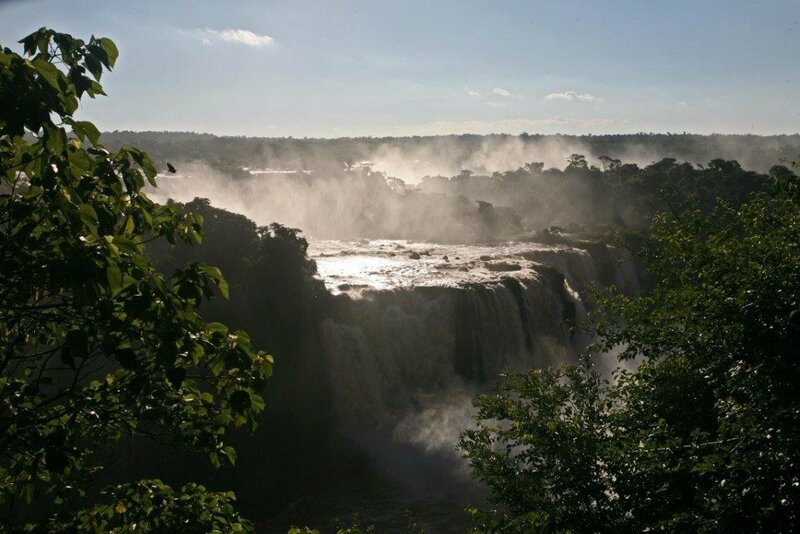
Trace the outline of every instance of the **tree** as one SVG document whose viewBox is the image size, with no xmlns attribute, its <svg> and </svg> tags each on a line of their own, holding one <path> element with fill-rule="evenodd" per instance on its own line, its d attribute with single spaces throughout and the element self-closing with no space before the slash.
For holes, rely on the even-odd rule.
<svg viewBox="0 0 800 534">
<path fill-rule="evenodd" d="M 602 155 L 597 158 L 601 163 L 604 171 L 614 171 L 618 169 L 622 164 L 621 160 L 612 158 L 606 155 Z"/>
<path fill-rule="evenodd" d="M 622 348 L 621 360 L 640 359 L 636 371 L 620 370 L 612 383 L 602 381 L 587 358 L 581 365 L 509 375 L 493 394 L 477 398 L 478 428 L 463 433 L 460 445 L 476 476 L 488 484 L 500 509 L 494 512 L 474 512 L 482 531 L 526 532 L 611 531 L 790 532 L 800 527 L 800 411 L 797 385 L 800 380 L 800 188 L 797 177 L 784 173 L 771 194 L 756 193 L 741 207 L 720 203 L 711 214 L 693 206 L 657 217 L 653 230 L 653 239 L 642 255 L 658 281 L 650 292 L 641 296 L 599 295 L 599 307 L 590 324 L 598 340 L 593 353 Z"/>
<path fill-rule="evenodd" d="M 528 173 L 538 175 L 542 174 L 544 167 L 544 162 L 528 162 L 523 165 L 523 169 Z"/>
<path fill-rule="evenodd" d="M 740 165 L 737 161 L 731 160 L 730 161 L 719 158 L 717 158 L 710 161 L 708 165 L 708 168 L 720 173 L 729 174 L 742 170 Z"/>
<path fill-rule="evenodd" d="M 504 511 L 484 512 L 475 509 L 469 510 L 479 524 L 478 532 L 553 532 L 564 531 L 591 532 L 600 530 L 611 513 L 601 496 L 608 485 L 601 465 L 594 461 L 600 454 L 600 448 L 605 446 L 603 412 L 601 401 L 602 385 L 598 376 L 578 367 L 547 368 L 525 374 L 508 372 L 496 387 L 495 395 L 480 396 L 476 401 L 478 428 L 464 432 L 459 445 L 470 462 L 474 476 L 487 484 L 492 491 L 493 501 L 503 507 Z"/>
<path fill-rule="evenodd" d="M 202 217 L 182 212 L 175 204 L 156 205 L 144 193 L 145 180 L 155 187 L 156 168 L 147 154 L 131 147 L 111 153 L 103 148 L 97 127 L 74 117 L 82 97 L 103 95 L 100 76 L 112 68 L 119 53 L 110 39 L 92 37 L 88 42 L 43 28 L 23 39 L 24 57 L 5 47 L 0 54 L 0 308 L 0 501 L 12 525 L 21 500 L 57 514 L 39 527 L 44 530 L 111 529 L 137 523 L 165 529 L 182 522 L 202 531 L 240 529 L 248 526 L 231 508 L 232 495 L 211 493 L 191 484 L 178 493 L 156 481 L 131 482 L 107 490 L 91 508 L 77 514 L 73 512 L 86 502 L 88 482 L 97 477 L 109 452 L 124 435 L 158 435 L 209 454 L 213 465 L 235 461 L 235 452 L 226 442 L 226 431 L 230 426 L 253 425 L 264 404 L 259 392 L 272 372 L 272 356 L 252 349 L 246 332 L 229 330 L 224 324 L 203 322 L 195 311 L 202 300 L 218 292 L 227 295 L 227 285 L 218 268 L 195 262 L 167 277 L 155 269 L 144 252 L 148 241 L 201 241 Z"/>
<path fill-rule="evenodd" d="M 588 169 L 588 163 L 584 155 L 578 154 L 573 154 L 568 158 L 567 165 L 567 170 L 576 169 Z"/>
</svg>

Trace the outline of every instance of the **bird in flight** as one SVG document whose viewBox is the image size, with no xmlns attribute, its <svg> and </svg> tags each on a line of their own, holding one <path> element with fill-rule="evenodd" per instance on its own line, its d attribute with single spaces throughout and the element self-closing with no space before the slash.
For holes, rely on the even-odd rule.
<svg viewBox="0 0 800 534">
<path fill-rule="evenodd" d="M 170 173 L 176 173 L 176 169 L 171 163 L 167 162 L 167 168 Z"/>
</svg>

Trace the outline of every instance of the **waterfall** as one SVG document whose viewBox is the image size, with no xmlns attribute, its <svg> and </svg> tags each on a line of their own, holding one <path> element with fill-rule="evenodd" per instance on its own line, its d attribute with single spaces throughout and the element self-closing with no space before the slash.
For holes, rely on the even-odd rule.
<svg viewBox="0 0 800 534">
<path fill-rule="evenodd" d="M 522 252 L 514 256 L 530 264 L 527 270 L 476 282 L 455 285 L 402 287 L 362 291 L 357 297 L 338 294 L 332 315 L 321 324 L 324 356 L 329 373 L 334 409 L 342 433 L 381 455 L 400 444 L 417 453 L 458 459 L 454 446 L 460 433 L 471 423 L 471 398 L 490 387 L 504 369 L 526 370 L 563 362 L 573 362 L 589 341 L 583 333 L 571 331 L 570 324 L 586 315 L 586 284 L 616 285 L 627 293 L 639 287 L 635 268 L 622 251 L 603 247 L 599 250 L 556 248 Z"/>
</svg>

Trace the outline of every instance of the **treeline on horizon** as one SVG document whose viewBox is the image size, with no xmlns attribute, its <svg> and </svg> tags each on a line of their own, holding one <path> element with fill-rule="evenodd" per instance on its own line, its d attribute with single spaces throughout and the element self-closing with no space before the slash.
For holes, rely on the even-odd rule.
<svg viewBox="0 0 800 534">
<path fill-rule="evenodd" d="M 554 146 L 562 146 L 566 155 L 575 152 L 585 154 L 591 163 L 603 156 L 644 165 L 669 157 L 681 161 L 704 163 L 716 158 L 737 159 L 745 169 L 765 172 L 775 163 L 794 158 L 800 150 L 800 134 L 759 135 L 751 134 L 730 134 L 650 133 L 593 135 L 539 134 L 471 134 L 430 136 L 313 138 L 222 136 L 207 133 L 159 131 L 115 131 L 103 132 L 102 139 L 109 147 L 138 146 L 147 151 L 157 162 L 169 159 L 202 160 L 224 170 L 240 169 L 244 166 L 258 166 L 274 168 L 321 170 L 340 167 L 343 162 L 359 162 L 390 154 L 392 158 L 415 157 L 443 158 L 449 155 L 456 163 L 476 153 L 494 151 L 500 152 L 512 142 L 515 153 L 530 151 L 533 155 L 525 161 L 542 161 L 533 156 L 537 152 L 551 152 Z M 509 171 L 521 165 L 523 161 L 502 165 L 493 168 L 458 167 L 479 172 Z M 562 166 L 566 163 L 562 158 L 557 158 Z"/>
</svg>

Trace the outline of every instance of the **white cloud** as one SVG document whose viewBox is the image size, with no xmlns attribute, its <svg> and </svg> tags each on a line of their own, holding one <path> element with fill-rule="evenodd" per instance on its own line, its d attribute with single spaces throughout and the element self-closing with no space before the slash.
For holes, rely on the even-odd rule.
<svg viewBox="0 0 800 534">
<path fill-rule="evenodd" d="M 218 42 L 223 42 L 234 43 L 256 48 L 268 47 L 274 44 L 274 40 L 271 36 L 264 34 L 257 34 L 251 31 L 243 29 L 225 29 L 221 30 L 206 29 L 195 32 L 200 35 L 204 44 L 209 45 Z"/>
<path fill-rule="evenodd" d="M 579 101 L 580 102 L 589 102 L 600 101 L 597 97 L 588 93 L 578 93 L 574 91 L 565 91 L 558 93 L 553 93 L 549 94 L 544 97 L 545 100 Z"/>
<path fill-rule="evenodd" d="M 506 103 L 503 99 L 512 99 L 521 100 L 523 97 L 513 94 L 509 90 L 499 87 L 497 87 L 490 91 L 479 91 L 471 89 L 467 86 L 465 88 L 467 96 L 475 98 L 481 98 L 489 107 L 505 107 Z"/>
</svg>

